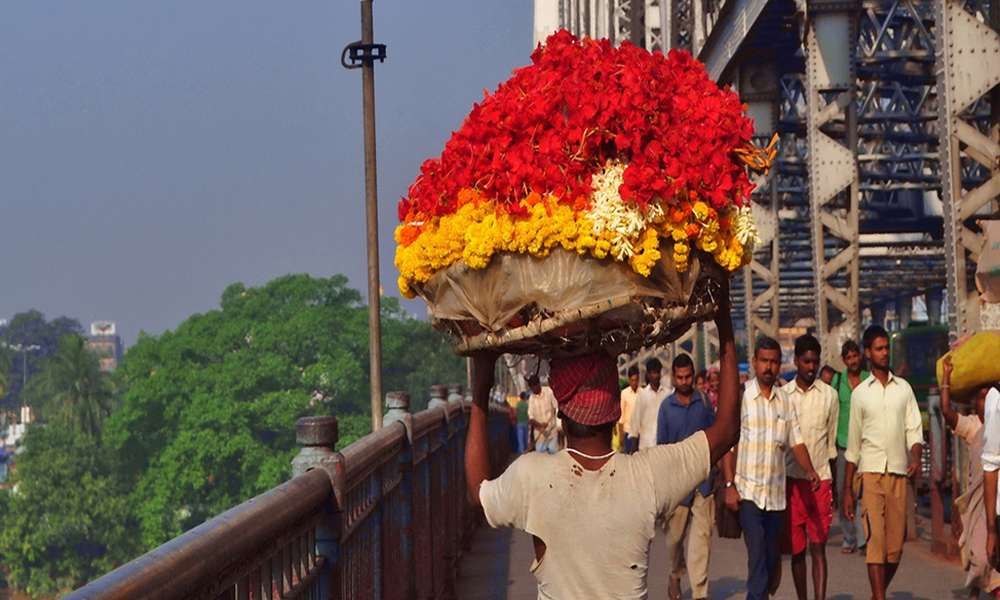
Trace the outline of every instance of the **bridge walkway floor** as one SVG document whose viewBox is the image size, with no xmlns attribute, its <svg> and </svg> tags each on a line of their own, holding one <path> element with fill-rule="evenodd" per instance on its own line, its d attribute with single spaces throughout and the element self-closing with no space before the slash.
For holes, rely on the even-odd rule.
<svg viewBox="0 0 1000 600">
<path fill-rule="evenodd" d="M 530 539 L 525 533 L 483 528 L 476 532 L 471 549 L 462 562 L 457 590 L 460 600 L 535 600 L 537 593 L 534 577 L 529 571 L 533 551 Z M 889 600 L 950 600 L 969 597 L 963 587 L 964 575 L 957 562 L 944 560 L 930 552 L 928 542 L 922 540 L 906 543 L 900 569 L 889 591 Z M 746 555 L 743 541 L 714 538 L 712 548 L 709 597 L 718 600 L 734 600 L 745 597 Z M 870 597 L 864 560 L 859 554 L 845 555 L 839 552 L 841 536 L 839 527 L 835 523 L 827 551 L 830 574 L 828 600 L 862 599 Z M 650 600 L 665 600 L 667 596 L 667 559 L 664 539 L 661 532 L 653 542 L 650 560 Z M 789 559 L 785 556 L 783 564 L 783 579 L 775 600 L 792 600 L 796 598 L 791 578 Z M 692 598 L 685 578 L 682 582 L 684 600 Z"/>
</svg>

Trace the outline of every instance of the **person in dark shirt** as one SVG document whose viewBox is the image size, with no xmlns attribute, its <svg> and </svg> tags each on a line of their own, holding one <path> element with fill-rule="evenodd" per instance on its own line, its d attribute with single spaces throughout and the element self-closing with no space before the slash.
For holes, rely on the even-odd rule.
<svg viewBox="0 0 1000 600">
<path fill-rule="evenodd" d="M 693 599 L 708 598 L 708 571 L 712 525 L 714 521 L 714 505 L 713 484 L 711 475 L 684 499 L 671 515 L 667 516 L 665 526 L 670 568 L 668 594 L 672 600 L 681 598 L 680 576 L 686 564 Z M 660 407 L 657 422 L 657 444 L 672 444 L 682 441 L 695 433 L 711 426 L 715 420 L 715 412 L 705 397 L 694 388 L 694 363 L 688 354 L 679 354 L 672 363 L 672 373 L 675 391 L 666 398 Z M 681 547 L 687 537 L 686 557 Z"/>
</svg>

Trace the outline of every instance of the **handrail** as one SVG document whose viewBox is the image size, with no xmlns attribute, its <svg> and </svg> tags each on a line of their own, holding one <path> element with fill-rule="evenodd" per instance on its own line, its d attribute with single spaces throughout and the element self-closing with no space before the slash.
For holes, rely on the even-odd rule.
<svg viewBox="0 0 1000 600">
<path fill-rule="evenodd" d="M 205 587 L 205 581 L 236 568 L 250 556 L 263 551 L 311 515 L 318 513 L 329 499 L 332 491 L 330 480 L 322 470 L 305 473 L 227 511 L 77 590 L 69 598 L 133 599 L 138 598 L 171 598 L 186 597 Z"/>
<path fill-rule="evenodd" d="M 392 391 L 384 427 L 337 452 L 333 451 L 338 435 L 335 417 L 309 417 L 298 420 L 297 439 L 302 448 L 292 465 L 300 475 L 217 516 L 68 595 L 72 599 L 177 598 L 182 597 L 248 599 L 295 598 L 392 599 L 453 597 L 458 562 L 465 540 L 481 519 L 467 503 L 464 474 L 464 440 L 471 403 L 454 399 L 412 415 L 408 411 L 409 397 Z M 508 459 L 509 412 L 503 407 L 491 406 L 489 425 L 491 458 L 497 468 Z"/>
</svg>

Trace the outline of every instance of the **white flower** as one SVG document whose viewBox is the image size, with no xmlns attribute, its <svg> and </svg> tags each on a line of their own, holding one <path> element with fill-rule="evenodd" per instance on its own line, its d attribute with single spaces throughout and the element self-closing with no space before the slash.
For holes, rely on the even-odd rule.
<svg viewBox="0 0 1000 600">
<path fill-rule="evenodd" d="M 744 206 L 736 209 L 734 217 L 734 232 L 736 239 L 744 248 L 744 256 L 748 256 L 752 254 L 756 245 L 761 242 L 750 206 Z"/>
<path fill-rule="evenodd" d="M 600 172 L 592 176 L 592 186 L 591 207 L 586 216 L 594 223 L 594 235 L 599 236 L 605 232 L 611 232 L 611 253 L 616 259 L 623 261 L 632 256 L 640 236 L 653 221 L 662 217 L 664 213 L 658 201 L 650 203 L 645 210 L 636 205 L 625 204 L 618 191 L 623 182 L 623 173 L 626 167 L 621 161 L 609 161 Z"/>
</svg>

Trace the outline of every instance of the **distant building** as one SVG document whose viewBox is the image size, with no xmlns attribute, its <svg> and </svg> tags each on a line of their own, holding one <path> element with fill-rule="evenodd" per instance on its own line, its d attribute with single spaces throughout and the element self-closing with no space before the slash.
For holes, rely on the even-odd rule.
<svg viewBox="0 0 1000 600">
<path fill-rule="evenodd" d="M 123 354 L 123 345 L 121 339 L 116 332 L 116 324 L 111 321 L 98 321 L 91 323 L 89 336 L 86 343 L 88 349 L 97 355 L 99 359 L 101 371 L 110 372 L 116 369 Z"/>
</svg>

